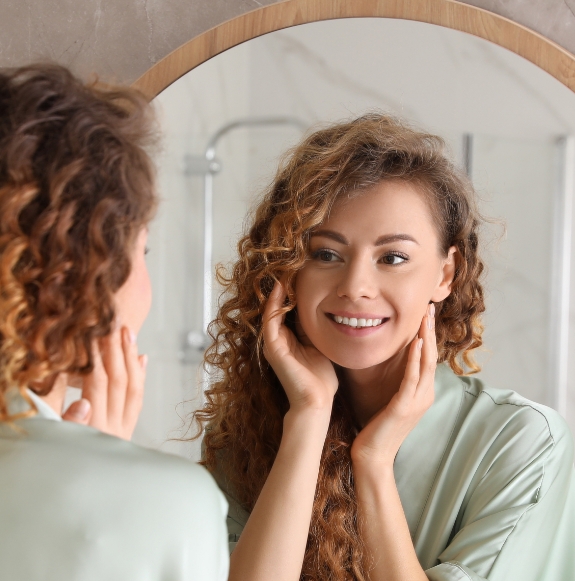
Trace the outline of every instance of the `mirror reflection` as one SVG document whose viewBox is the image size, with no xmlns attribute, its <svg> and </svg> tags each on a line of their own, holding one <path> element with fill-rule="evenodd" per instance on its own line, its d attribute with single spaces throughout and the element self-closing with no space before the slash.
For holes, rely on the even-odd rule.
<svg viewBox="0 0 575 581">
<path fill-rule="evenodd" d="M 201 403 L 202 374 L 200 367 L 206 322 L 213 316 L 219 290 L 212 277 L 215 264 L 232 261 L 244 220 L 255 200 L 272 178 L 283 153 L 300 140 L 307 130 L 327 122 L 351 118 L 375 110 L 391 113 L 446 139 L 453 156 L 467 171 L 482 199 L 482 212 L 492 219 L 485 236 L 487 264 L 484 348 L 476 355 L 483 369 L 480 375 L 495 386 L 513 388 L 528 398 L 557 408 L 575 429 L 575 381 L 569 377 L 569 334 L 573 335 L 574 318 L 570 311 L 571 241 L 575 120 L 575 95 L 549 75 L 513 53 L 471 35 L 423 23 L 381 19 L 345 19 L 308 24 L 272 33 L 242 44 L 206 62 L 177 81 L 155 99 L 164 134 L 164 148 L 159 160 L 159 189 L 163 201 L 150 233 L 148 259 L 154 291 L 153 309 L 139 338 L 142 351 L 149 354 L 146 401 L 133 441 L 198 459 L 198 444 L 166 440 L 184 435 L 175 410 L 184 418 Z"/>
</svg>

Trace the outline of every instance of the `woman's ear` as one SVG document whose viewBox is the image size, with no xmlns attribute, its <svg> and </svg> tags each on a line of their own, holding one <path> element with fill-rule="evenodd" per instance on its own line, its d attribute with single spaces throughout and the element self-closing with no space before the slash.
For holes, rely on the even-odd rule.
<svg viewBox="0 0 575 581">
<path fill-rule="evenodd" d="M 445 258 L 440 272 L 438 284 L 431 298 L 431 302 L 441 302 L 451 294 L 451 286 L 454 279 L 458 261 L 460 256 L 457 247 L 453 246 L 448 249 L 447 257 Z"/>
</svg>

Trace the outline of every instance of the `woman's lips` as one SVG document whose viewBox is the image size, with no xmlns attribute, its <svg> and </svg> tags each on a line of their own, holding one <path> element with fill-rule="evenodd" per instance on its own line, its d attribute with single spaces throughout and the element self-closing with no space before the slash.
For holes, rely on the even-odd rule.
<svg viewBox="0 0 575 581">
<path fill-rule="evenodd" d="M 370 334 L 379 330 L 389 319 L 389 317 L 378 317 L 370 314 L 364 313 L 353 314 L 349 313 L 336 314 L 328 313 L 327 315 L 330 321 L 342 332 L 351 336 L 362 336 Z"/>
</svg>

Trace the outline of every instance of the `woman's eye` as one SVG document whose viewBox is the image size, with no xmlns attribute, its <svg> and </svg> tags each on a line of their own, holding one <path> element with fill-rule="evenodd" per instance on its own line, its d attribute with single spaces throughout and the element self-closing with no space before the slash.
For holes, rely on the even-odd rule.
<svg viewBox="0 0 575 581">
<path fill-rule="evenodd" d="M 332 251 L 325 249 L 321 249 L 316 251 L 312 254 L 312 258 L 324 262 L 331 262 L 337 260 L 338 256 Z"/>
<path fill-rule="evenodd" d="M 408 259 L 407 257 L 402 255 L 396 254 L 388 254 L 384 256 L 383 256 L 381 260 L 384 264 L 391 265 L 396 265 L 400 264 Z"/>
</svg>

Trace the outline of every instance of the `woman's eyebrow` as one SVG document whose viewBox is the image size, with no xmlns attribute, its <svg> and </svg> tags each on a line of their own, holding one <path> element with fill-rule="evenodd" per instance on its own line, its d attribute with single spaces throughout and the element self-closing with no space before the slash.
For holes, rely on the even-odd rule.
<svg viewBox="0 0 575 581">
<path fill-rule="evenodd" d="M 330 230 L 322 229 L 324 230 L 317 230 L 310 233 L 310 236 L 313 237 L 319 236 L 329 238 L 335 241 L 345 245 L 349 245 L 348 240 L 342 235 L 334 231 Z"/>
<path fill-rule="evenodd" d="M 394 242 L 401 241 L 408 241 L 413 242 L 419 245 L 419 244 L 415 238 L 408 234 L 400 233 L 398 234 L 386 235 L 379 237 L 376 241 L 374 245 L 379 246 Z"/>
<path fill-rule="evenodd" d="M 373 246 L 380 246 L 399 241 L 408 241 L 413 242 L 419 245 L 416 239 L 412 235 L 401 233 L 396 234 L 384 235 L 379 237 Z M 309 235 L 312 237 L 319 236 L 328 238 L 347 246 L 350 242 L 341 234 L 331 230 L 323 229 L 321 230 L 314 231 Z"/>
</svg>

